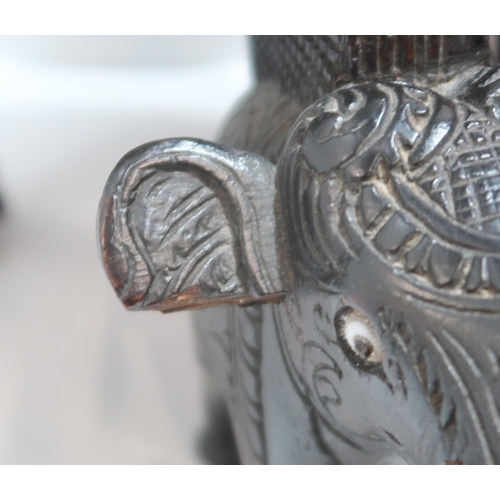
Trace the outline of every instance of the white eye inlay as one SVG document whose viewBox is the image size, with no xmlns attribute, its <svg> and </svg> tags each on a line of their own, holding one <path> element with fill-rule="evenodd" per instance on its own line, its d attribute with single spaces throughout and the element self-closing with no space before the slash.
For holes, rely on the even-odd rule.
<svg viewBox="0 0 500 500">
<path fill-rule="evenodd" d="M 342 335 L 348 345 L 352 350 L 358 356 L 364 361 L 368 363 L 381 363 L 383 358 L 383 353 L 379 338 L 374 332 L 372 327 L 368 323 L 368 319 L 362 319 L 358 313 L 350 313 L 342 320 Z"/>
</svg>

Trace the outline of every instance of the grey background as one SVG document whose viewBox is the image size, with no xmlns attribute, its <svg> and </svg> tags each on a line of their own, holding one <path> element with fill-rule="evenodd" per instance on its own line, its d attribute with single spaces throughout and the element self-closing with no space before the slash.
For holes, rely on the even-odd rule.
<svg viewBox="0 0 500 500">
<path fill-rule="evenodd" d="M 0 187 L 7 208 L 0 226 L 0 463 L 202 463 L 195 442 L 204 424 L 202 379 L 192 335 L 189 313 L 131 313 L 124 310 L 106 279 L 97 253 L 95 229 L 96 208 L 107 176 L 120 157 L 138 144 L 165 137 L 186 136 L 214 139 L 228 113 L 252 82 L 244 37 L 0 37 Z"/>
</svg>

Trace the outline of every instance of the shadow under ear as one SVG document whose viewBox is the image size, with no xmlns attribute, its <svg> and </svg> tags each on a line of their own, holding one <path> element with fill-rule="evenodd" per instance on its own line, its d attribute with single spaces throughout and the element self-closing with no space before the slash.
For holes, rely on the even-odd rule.
<svg viewBox="0 0 500 500">
<path fill-rule="evenodd" d="M 200 435 L 197 442 L 198 449 L 203 459 L 212 465 L 241 465 L 237 450 L 236 443 L 228 410 L 224 402 L 220 401 L 210 405 L 208 413 L 208 420 L 206 428 Z"/>
</svg>

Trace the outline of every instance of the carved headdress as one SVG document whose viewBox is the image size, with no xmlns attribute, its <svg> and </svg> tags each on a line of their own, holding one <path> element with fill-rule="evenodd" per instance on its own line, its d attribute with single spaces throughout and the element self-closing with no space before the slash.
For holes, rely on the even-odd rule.
<svg viewBox="0 0 500 500">
<path fill-rule="evenodd" d="M 421 290 L 437 292 L 444 297 L 465 293 L 470 297 L 486 299 L 500 291 L 500 108 L 500 70 L 489 69 L 481 72 L 467 88 L 467 92 L 452 98 L 405 83 L 370 83 L 349 85 L 330 94 L 306 110 L 299 119 L 287 142 L 279 169 L 283 190 L 284 205 L 291 213 L 289 232 L 297 231 L 301 234 L 294 259 L 307 267 L 313 265 L 314 273 L 323 283 L 335 286 L 349 260 L 356 257 L 361 247 L 366 245 Z M 316 256 L 311 265 L 310 255 Z"/>
</svg>

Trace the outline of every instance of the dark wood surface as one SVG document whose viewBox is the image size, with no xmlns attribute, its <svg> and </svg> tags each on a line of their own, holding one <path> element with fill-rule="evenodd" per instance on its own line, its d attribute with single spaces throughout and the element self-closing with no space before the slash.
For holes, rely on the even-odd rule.
<svg viewBox="0 0 500 500">
<path fill-rule="evenodd" d="M 253 92 L 230 119 L 219 145 L 192 139 L 172 139 L 144 145 L 122 158 L 107 183 L 99 212 L 100 242 L 106 271 L 122 302 L 129 308 L 167 311 L 225 305 L 196 313 L 200 352 L 212 381 L 214 399 L 226 403 L 242 463 L 500 463 L 500 335 L 500 67 L 493 65 L 496 40 L 479 37 L 322 37 L 286 37 L 258 39 L 256 53 L 259 80 Z M 280 74 L 264 71 L 266 43 L 270 54 L 290 55 L 290 61 L 275 70 Z M 315 71 L 328 72 L 330 88 L 323 87 Z M 401 60 L 398 48 L 408 48 Z"/>
</svg>

